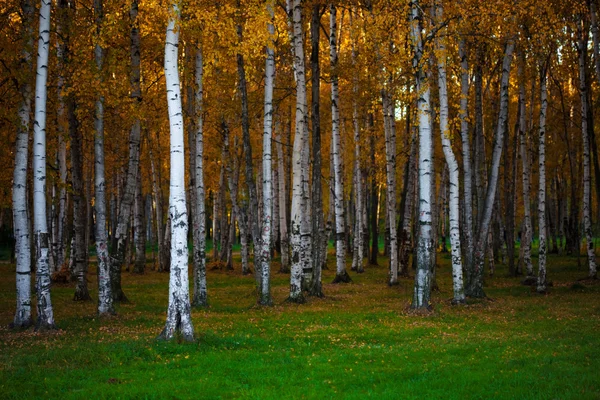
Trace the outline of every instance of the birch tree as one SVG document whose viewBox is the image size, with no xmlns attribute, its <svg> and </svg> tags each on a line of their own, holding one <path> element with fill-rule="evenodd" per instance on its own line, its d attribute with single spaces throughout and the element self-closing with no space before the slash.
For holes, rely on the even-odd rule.
<svg viewBox="0 0 600 400">
<path fill-rule="evenodd" d="M 524 209 L 524 215 L 522 239 L 520 245 L 523 256 L 522 258 L 528 278 L 533 276 L 533 268 L 531 258 L 531 250 L 532 234 L 530 202 L 530 170 L 529 159 L 527 150 L 526 115 L 526 104 L 524 74 L 525 57 L 522 52 L 519 58 L 518 72 L 519 84 L 519 97 L 518 101 L 519 113 L 519 127 L 520 149 L 522 164 L 523 199 Z"/>
<path fill-rule="evenodd" d="M 95 156 L 95 192 L 96 228 L 95 236 L 98 265 L 98 314 L 101 316 L 110 315 L 115 313 L 114 309 L 110 283 L 110 261 L 108 251 L 106 221 L 106 193 L 105 170 L 104 143 L 104 94 L 100 91 L 96 95 L 94 156 Z M 104 50 L 100 44 L 99 40 L 103 18 L 103 0 L 94 0 L 94 9 L 96 20 L 96 31 L 95 60 L 99 81 L 102 82 L 103 64 Z"/>
<path fill-rule="evenodd" d="M 326 260 L 326 252 L 320 251 L 320 244 L 329 240 L 325 236 L 325 226 L 323 207 L 323 198 L 321 178 L 322 172 L 321 131 L 320 104 L 320 84 L 321 74 L 319 56 L 319 47 L 320 39 L 322 7 L 319 3 L 315 2 L 312 7 L 312 15 L 310 28 L 311 44 L 311 54 L 310 58 L 311 68 L 311 108 L 313 164 L 311 205 L 314 215 L 312 222 L 313 237 L 315 245 L 315 250 L 313 253 L 313 272 L 311 286 L 309 289 L 309 295 L 319 297 L 323 297 L 322 286 L 322 268 Z"/>
<path fill-rule="evenodd" d="M 170 173 L 169 212 L 171 224 L 171 262 L 169 286 L 169 301 L 166 325 L 159 337 L 166 340 L 172 339 L 176 333 L 180 333 L 183 339 L 187 341 L 194 341 L 194 330 L 191 318 L 191 310 L 189 298 L 188 259 L 187 237 L 188 231 L 188 220 L 186 206 L 185 181 L 184 132 L 178 65 L 178 54 L 180 9 L 174 3 L 171 7 L 166 36 L 164 65 L 167 95 L 170 130 Z"/>
<path fill-rule="evenodd" d="M 336 5 L 330 4 L 330 44 L 331 82 L 332 118 L 332 149 L 334 173 L 334 199 L 336 231 L 335 235 L 336 251 L 336 274 L 333 283 L 344 282 L 350 282 L 351 280 L 346 270 L 345 224 L 344 213 L 344 191 L 342 179 L 341 140 L 340 136 L 339 103 L 339 85 L 338 70 L 337 34 Z"/>
<path fill-rule="evenodd" d="M 121 270 L 125 257 L 125 253 L 131 217 L 131 210 L 133 206 L 140 152 L 141 122 L 139 116 L 135 115 L 129 136 L 129 155 L 127 169 L 126 181 L 120 205 L 116 232 L 112 240 L 111 273 L 112 294 L 115 301 L 124 302 L 128 300 L 121 286 Z M 134 101 L 133 107 L 136 114 L 139 112 L 139 106 L 142 100 L 141 85 L 140 54 L 140 37 L 138 15 L 138 0 L 132 0 L 129 12 L 131 25 L 130 34 L 130 46 L 131 66 L 130 83 L 131 89 L 130 96 Z"/>
<path fill-rule="evenodd" d="M 204 68 L 202 48 L 197 46 L 195 56 L 195 83 L 194 110 L 196 121 L 195 145 L 196 149 L 195 154 L 195 186 L 195 211 L 193 216 L 194 228 L 193 234 L 194 246 L 194 294 L 192 305 L 197 307 L 199 306 L 203 307 L 208 305 L 207 285 L 206 276 L 206 214 L 205 197 L 204 174 L 204 127 L 203 114 L 204 110 L 203 99 L 203 74 Z"/>
<path fill-rule="evenodd" d="M 443 29 L 436 38 L 437 67 L 438 71 L 438 83 L 440 107 L 440 133 L 442 144 L 443 153 L 448 167 L 449 179 L 449 214 L 451 249 L 453 288 L 454 296 L 452 302 L 454 304 L 464 303 L 465 299 L 463 287 L 460 233 L 459 195 L 460 197 L 459 182 L 459 167 L 456 158 L 452 149 L 452 143 L 450 139 L 448 102 L 446 68 L 446 51 L 444 33 Z M 443 11 L 441 0 L 436 0 L 435 5 L 435 11 L 436 25 L 438 26 L 442 23 Z"/>
<path fill-rule="evenodd" d="M 274 39 L 274 27 L 273 23 L 274 13 L 274 1 L 270 0 L 267 4 L 267 11 L 271 19 L 268 24 L 268 30 L 269 36 L 266 47 L 265 78 L 264 113 L 263 154 L 262 170 L 263 188 L 263 210 L 262 233 L 260 255 L 260 271 L 261 275 L 260 284 L 260 293 L 259 304 L 264 305 L 272 305 L 270 290 L 270 263 L 272 216 L 272 153 L 271 144 L 273 125 L 273 90 L 275 74 Z"/>
<path fill-rule="evenodd" d="M 28 327 L 32 324 L 31 307 L 31 237 L 27 196 L 27 177 L 31 104 L 31 84 L 29 80 L 32 76 L 32 57 L 31 52 L 34 44 L 33 31 L 35 8 L 32 0 L 22 0 L 21 7 L 23 15 L 22 36 L 23 40 L 22 53 L 22 66 L 27 71 L 27 75 L 19 87 L 21 98 L 18 114 L 19 120 L 17 128 L 15 158 L 15 166 L 13 174 L 13 182 L 12 199 L 15 248 L 16 272 L 16 309 L 12 327 L 19 329 Z"/>
<path fill-rule="evenodd" d="M 591 186 L 590 161 L 590 148 L 588 128 L 588 103 L 586 69 L 587 37 L 587 33 L 583 33 L 583 17 L 578 24 L 578 32 L 579 36 L 577 46 L 578 52 L 579 70 L 581 109 L 581 124 L 583 148 L 583 215 L 584 233 L 586 237 L 586 243 L 588 262 L 588 276 L 591 280 L 597 278 L 597 271 L 594 246 L 593 241 L 591 215 L 591 198 L 590 194 Z"/>
<path fill-rule="evenodd" d="M 33 211 L 34 217 L 33 228 L 36 257 L 37 318 L 35 329 L 41 331 L 55 328 L 53 310 L 50 293 L 50 279 L 48 258 L 49 246 L 49 235 L 47 227 L 46 208 L 46 116 L 47 94 L 48 62 L 50 39 L 50 22 L 51 0 L 42 0 L 39 13 L 39 31 L 36 72 L 33 150 Z"/>
<path fill-rule="evenodd" d="M 502 71 L 500 91 L 500 106 L 494 139 L 494 143 L 486 196 L 480 215 L 480 221 L 475 243 L 473 264 L 470 268 L 469 273 L 470 277 L 469 284 L 465 289 L 465 295 L 472 297 L 485 297 L 485 293 L 483 289 L 483 271 L 485 259 L 485 251 L 495 198 L 498 178 L 498 173 L 508 115 L 508 95 L 510 71 L 512 56 L 514 49 L 514 39 L 512 36 L 508 38 L 505 48 L 502 66 Z"/>
<path fill-rule="evenodd" d="M 469 88 L 469 70 L 465 39 L 461 39 L 459 43 L 460 70 L 461 72 L 461 92 L 459 113 L 462 147 L 463 168 L 464 180 L 463 178 L 464 188 L 463 200 L 464 206 L 464 221 L 465 225 L 463 229 L 466 248 L 465 252 L 466 258 L 466 265 L 471 265 L 473 256 L 473 196 L 472 191 L 473 173 L 471 163 L 471 154 L 469 132 L 469 119 L 468 110 Z"/>
<path fill-rule="evenodd" d="M 395 117 L 393 114 L 392 96 L 385 88 L 382 92 L 382 101 L 384 117 L 385 144 L 386 154 L 386 166 L 387 188 L 386 198 L 387 202 L 387 210 L 389 225 L 389 241 L 390 253 L 389 276 L 388 285 L 392 286 L 398 284 L 398 262 L 396 216 L 396 144 Z"/>
<path fill-rule="evenodd" d="M 301 0 L 293 0 L 291 5 L 292 23 L 292 41 L 295 74 L 296 78 L 296 101 L 295 134 L 293 147 L 292 170 L 292 192 L 290 228 L 291 260 L 290 291 L 289 301 L 300 303 L 304 302 L 302 291 L 303 269 L 310 250 L 310 233 L 306 223 L 306 216 L 302 214 L 306 208 L 305 203 L 307 195 L 304 184 L 307 175 L 303 167 L 303 155 L 308 139 L 305 127 L 305 121 L 307 117 L 305 68 L 303 43 L 302 38 L 302 5 Z"/>
<path fill-rule="evenodd" d="M 413 55 L 413 68 L 415 73 L 417 100 L 417 110 L 419 130 L 419 158 L 418 162 L 419 174 L 419 216 L 418 223 L 419 229 L 417 247 L 417 268 L 415 278 L 414 293 L 411 308 L 416 309 L 430 309 L 431 262 L 432 232 L 431 188 L 432 170 L 432 137 L 430 117 L 430 89 L 421 65 L 421 61 L 423 54 L 423 48 L 422 31 L 420 25 L 420 8 L 418 0 L 410 1 L 410 32 Z"/>
<path fill-rule="evenodd" d="M 540 89 L 541 93 L 540 97 L 541 101 L 539 127 L 539 159 L 538 163 L 539 167 L 538 211 L 539 225 L 539 245 L 538 268 L 538 275 L 536 292 L 541 293 L 545 293 L 547 288 L 546 277 L 546 258 L 547 254 L 546 235 L 546 176 L 545 153 L 546 115 L 548 103 L 547 96 L 547 65 L 541 65 L 541 70 Z"/>
</svg>

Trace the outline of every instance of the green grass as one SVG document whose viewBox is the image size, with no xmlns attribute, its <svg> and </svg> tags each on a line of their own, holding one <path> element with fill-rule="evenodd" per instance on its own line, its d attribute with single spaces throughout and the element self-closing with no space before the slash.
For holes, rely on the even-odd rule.
<svg viewBox="0 0 600 400">
<path fill-rule="evenodd" d="M 72 303 L 73 287 L 55 286 L 52 291 L 58 333 L 11 332 L 7 327 L 14 313 L 14 265 L 0 264 L 0 398 L 114 399 L 119 398 L 270 398 L 363 399 L 431 398 L 600 399 L 600 286 L 588 281 L 573 285 L 584 273 L 572 258 L 549 256 L 549 277 L 554 283 L 549 295 L 539 296 L 519 284 L 519 278 L 505 278 L 505 266 L 497 265 L 496 277 L 486 279 L 486 292 L 493 301 L 474 301 L 467 306 L 451 307 L 451 280 L 447 256 L 439 255 L 438 283 L 442 292 L 434 294 L 434 313 L 428 317 L 409 313 L 413 280 L 403 279 L 399 287 L 386 287 L 385 259 L 359 276 L 352 272 L 353 284 L 333 285 L 334 265 L 324 272 L 325 299 L 310 298 L 306 305 L 286 304 L 290 276 L 273 273 L 274 308 L 256 308 L 253 277 L 241 275 L 238 264 L 235 272 L 208 271 L 210 308 L 192 312 L 198 342 L 192 344 L 156 341 L 164 323 L 167 300 L 168 275 L 149 271 L 141 276 L 123 273 L 124 291 L 133 303 L 118 306 L 118 316 L 108 320 L 95 317 L 95 303 Z M 94 297 L 96 282 L 93 272 L 89 283 Z"/>
</svg>

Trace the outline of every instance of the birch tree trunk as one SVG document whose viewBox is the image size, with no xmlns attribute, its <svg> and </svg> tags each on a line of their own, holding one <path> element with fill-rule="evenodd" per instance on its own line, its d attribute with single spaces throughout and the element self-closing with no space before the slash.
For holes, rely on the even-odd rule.
<svg viewBox="0 0 600 400">
<path fill-rule="evenodd" d="M 520 148 L 522 164 L 523 197 L 524 209 L 524 215 L 522 239 L 520 244 L 523 257 L 523 263 L 528 277 L 533 277 L 533 268 L 531 258 L 532 229 L 531 222 L 530 199 L 530 190 L 531 186 L 530 181 L 529 159 L 527 151 L 526 114 L 526 106 L 524 74 L 525 58 L 521 53 L 518 67 L 519 83 L 519 98 L 518 102 L 519 110 L 519 126 Z"/>
<path fill-rule="evenodd" d="M 278 162 L 277 169 L 278 167 L 279 190 L 279 216 L 280 224 L 279 222 L 281 249 L 281 264 L 280 273 L 290 273 L 290 250 L 289 246 L 288 223 L 287 217 L 286 196 L 287 191 L 286 180 L 286 175 L 284 165 L 284 155 L 280 136 L 276 144 L 276 146 L 278 157 Z"/>
<path fill-rule="evenodd" d="M 36 254 L 36 281 L 37 303 L 37 318 L 35 329 L 41 331 L 55 328 L 52 303 L 50 293 L 50 280 L 48 259 L 49 245 L 49 238 L 46 215 L 46 115 L 47 93 L 48 63 L 50 36 L 50 22 L 51 0 L 42 0 L 39 13 L 39 34 L 37 54 L 36 74 L 33 149 L 33 204 L 34 224 L 33 229 Z"/>
<path fill-rule="evenodd" d="M 138 178 L 136 183 L 134 207 L 134 232 L 135 254 L 135 258 L 133 272 L 139 274 L 143 274 L 145 271 L 146 256 L 145 251 L 146 237 L 145 233 L 144 212 L 144 205 L 142 193 L 142 180 L 141 171 L 138 164 Z"/>
<path fill-rule="evenodd" d="M 58 134 L 58 164 L 60 179 L 58 219 L 58 240 L 57 253 L 56 268 L 60 269 L 64 266 L 66 257 L 66 244 L 67 238 L 65 234 L 66 230 L 67 216 L 68 202 L 66 186 L 67 176 L 66 153 L 66 142 L 62 134 Z"/>
<path fill-rule="evenodd" d="M 23 28 L 22 36 L 24 40 L 24 45 L 22 49 L 23 68 L 26 68 L 27 75 L 20 85 L 21 102 L 18 114 L 19 118 L 19 124 L 17 128 L 15 158 L 15 165 L 13 175 L 13 182 L 12 201 L 15 244 L 16 276 L 16 309 L 12 327 L 18 329 L 24 329 L 32 325 L 31 306 L 31 237 L 27 196 L 27 180 L 29 136 L 31 105 L 31 84 L 29 80 L 32 76 L 32 52 L 34 43 L 33 34 L 35 7 L 32 0 L 21 0 L 21 7 L 23 18 Z"/>
<path fill-rule="evenodd" d="M 303 206 L 306 197 L 304 181 L 307 177 L 303 169 L 302 154 L 308 139 L 305 127 L 305 121 L 307 117 L 306 90 L 304 53 L 302 37 L 302 0 L 293 0 L 292 9 L 292 15 L 294 67 L 296 78 L 296 102 L 295 135 L 293 148 L 292 169 L 292 188 L 290 240 L 292 256 L 291 262 L 290 293 L 288 300 L 292 302 L 301 303 L 305 301 L 302 291 L 302 281 L 306 258 L 306 254 L 310 249 L 306 238 L 301 238 L 304 233 L 310 240 L 310 232 L 305 232 L 306 227 L 303 226 Z"/>
<path fill-rule="evenodd" d="M 387 193 L 386 191 L 387 211 L 387 220 L 386 229 L 389 233 L 389 257 L 390 261 L 388 286 L 398 285 L 398 263 L 396 216 L 396 151 L 395 116 L 391 115 L 393 108 L 391 104 L 393 100 L 389 92 L 385 88 L 382 92 L 382 99 L 384 122 L 386 161 Z"/>
<path fill-rule="evenodd" d="M 204 143 L 203 114 L 204 110 L 203 101 L 203 78 L 204 68 L 202 47 L 197 47 L 195 55 L 195 97 L 194 112 L 196 121 L 195 146 L 195 179 L 195 210 L 193 222 L 194 224 L 193 236 L 194 244 L 194 294 L 192 305 L 196 307 L 204 307 L 208 305 L 206 273 L 206 213 L 203 159 L 204 151 Z"/>
<path fill-rule="evenodd" d="M 462 145 L 462 151 L 464 178 L 463 180 L 464 186 L 464 193 L 463 197 L 464 205 L 464 217 L 465 227 L 463 227 L 465 243 L 465 250 L 466 266 L 472 265 L 473 253 L 473 196 L 472 191 L 473 173 L 471 163 L 471 154 L 469 132 L 469 117 L 468 110 L 469 88 L 469 70 L 465 39 L 461 39 L 459 43 L 459 52 L 461 71 L 461 86 L 460 109 L 459 113 Z"/>
<path fill-rule="evenodd" d="M 539 179 L 538 202 L 539 234 L 539 248 L 537 290 L 538 293 L 545 293 L 547 289 L 546 276 L 546 258 L 547 254 L 546 235 L 546 177 L 545 154 L 546 114 L 548 102 L 547 99 L 547 85 L 546 81 L 547 71 L 547 64 L 541 67 L 541 80 L 540 84 L 541 96 L 540 119 L 539 126 Z"/>
<path fill-rule="evenodd" d="M 187 237 L 188 231 L 188 220 L 186 208 L 184 140 L 183 121 L 178 64 L 179 25 L 179 8 L 173 3 L 166 34 L 165 53 L 165 74 L 170 130 L 170 174 L 169 211 L 171 223 L 171 262 L 169 286 L 169 301 L 167 317 L 165 327 L 159 337 L 166 340 L 170 340 L 179 332 L 185 341 L 194 341 L 194 330 L 191 318 L 191 310 L 189 298 L 188 257 Z"/>
<path fill-rule="evenodd" d="M 333 283 L 346 282 L 352 281 L 346 270 L 345 222 L 344 215 L 344 192 L 342 178 L 341 142 L 340 133 L 339 106 L 338 67 L 337 40 L 336 36 L 337 32 L 336 11 L 336 6 L 330 3 L 330 43 L 331 81 L 332 117 L 332 148 L 334 172 L 334 189 L 335 195 L 334 199 L 336 230 L 335 238 L 336 248 L 336 274 Z"/>
<path fill-rule="evenodd" d="M 597 279 L 597 271 L 594 246 L 593 241 L 591 215 L 591 199 L 590 192 L 591 188 L 590 159 L 590 145 L 589 141 L 587 113 L 588 113 L 587 94 L 586 71 L 587 34 L 582 31 L 583 20 L 578 23 L 579 38 L 578 43 L 580 91 L 581 105 L 581 122 L 583 149 L 583 217 L 584 231 L 586 238 L 586 242 L 588 262 L 588 277 L 591 279 Z"/>
<path fill-rule="evenodd" d="M 125 253 L 130 221 L 131 209 L 133 205 L 139 160 L 141 127 L 139 116 L 136 116 L 131 128 L 129 138 L 129 156 L 126 181 L 120 206 L 116 233 L 112 243 L 111 270 L 111 280 L 113 299 L 119 302 L 129 302 L 121 287 L 121 268 L 125 258 Z M 131 88 L 130 96 L 134 101 L 134 107 L 136 114 L 142 99 L 141 95 L 140 52 L 140 39 L 139 24 L 137 20 L 138 10 L 138 0 L 132 0 L 129 14 L 131 22 L 130 40 L 131 68 L 130 82 Z"/>
<path fill-rule="evenodd" d="M 440 133 L 443 152 L 448 166 L 449 180 L 449 215 L 453 287 L 453 304 L 465 303 L 465 298 L 463 286 L 460 233 L 459 196 L 460 196 L 459 183 L 459 167 L 453 151 L 450 139 L 448 102 L 446 68 L 446 51 L 443 33 L 440 33 L 442 37 L 436 37 L 436 46 L 438 77 L 438 83 L 440 107 Z M 443 16 L 443 7 L 440 0 L 435 3 L 436 24 L 441 24 Z"/>
<path fill-rule="evenodd" d="M 417 110 L 419 129 L 419 225 L 417 248 L 417 268 L 415 278 L 414 293 L 411 308 L 425 310 L 430 308 L 430 291 L 432 262 L 431 258 L 432 236 L 431 186 L 432 172 L 432 137 L 430 117 L 430 89 L 421 65 L 420 65 L 423 53 L 422 31 L 419 23 L 420 17 L 419 2 L 415 0 L 410 5 L 410 26 L 411 42 L 413 53 L 413 68 L 416 76 Z"/>
<path fill-rule="evenodd" d="M 486 238 L 490 225 L 497 187 L 499 165 L 503 147 L 504 137 L 508 115 L 508 94 L 510 69 L 514 47 L 514 40 L 511 36 L 507 42 L 502 67 L 502 72 L 500 94 L 500 107 L 494 140 L 494 145 L 487 190 L 486 199 L 481 214 L 480 222 L 474 250 L 474 264 L 470 270 L 470 275 L 469 284 L 466 289 L 466 295 L 472 297 L 485 297 L 485 293 L 483 289 L 483 273 L 485 257 Z"/>
<path fill-rule="evenodd" d="M 323 297 L 322 286 L 322 268 L 326 259 L 326 253 L 320 251 L 320 243 L 326 242 L 323 209 L 323 198 L 321 178 L 322 172 L 321 138 L 320 119 L 320 76 L 319 48 L 321 24 L 321 5 L 315 2 L 312 7 L 311 32 L 311 89 L 312 93 L 311 102 L 312 112 L 311 116 L 312 128 L 313 167 L 312 182 L 312 207 L 314 215 L 312 227 L 315 246 L 315 250 L 313 254 L 313 273 L 309 290 L 309 295 L 319 297 Z"/>
<path fill-rule="evenodd" d="M 100 91 L 96 94 L 95 131 L 94 151 L 95 161 L 95 193 L 96 231 L 95 233 L 98 268 L 98 316 L 105 316 L 115 314 L 111 290 L 109 269 L 110 269 L 107 239 L 106 216 L 106 193 L 105 170 L 104 147 L 104 94 Z M 94 0 L 94 9 L 96 20 L 96 40 L 99 40 L 102 22 L 104 17 L 102 0 Z M 104 48 L 97 42 L 95 46 L 95 60 L 97 71 L 99 77 L 98 81 L 102 84 Z"/>
<path fill-rule="evenodd" d="M 259 304 L 265 306 L 272 305 L 272 301 L 270 291 L 270 266 L 271 244 L 272 214 L 273 209 L 272 204 L 272 152 L 271 145 L 273 126 L 273 90 L 275 75 L 274 40 L 274 27 L 273 23 L 274 13 L 274 0 L 270 0 L 267 4 L 267 10 L 271 19 L 268 25 L 269 38 L 266 46 L 265 79 L 264 112 L 263 155 L 262 170 L 263 188 L 263 208 L 261 248 L 259 251 L 259 259 L 261 276 L 260 283 L 260 291 Z"/>
</svg>

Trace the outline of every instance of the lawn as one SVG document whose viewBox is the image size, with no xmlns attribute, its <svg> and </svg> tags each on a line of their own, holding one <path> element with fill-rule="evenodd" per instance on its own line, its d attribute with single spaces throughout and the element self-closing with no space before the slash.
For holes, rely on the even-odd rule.
<svg viewBox="0 0 600 400">
<path fill-rule="evenodd" d="M 56 333 L 12 332 L 7 327 L 14 315 L 14 264 L 0 264 L 0 398 L 114 399 L 119 398 L 278 398 L 421 398 L 599 399 L 600 391 L 600 283 L 575 281 L 586 275 L 573 258 L 549 256 L 549 278 L 554 284 L 548 295 L 540 296 L 520 284 L 518 278 L 507 278 L 505 266 L 497 265 L 496 276 L 486 279 L 486 291 L 491 300 L 473 301 L 468 306 L 450 306 L 452 291 L 449 258 L 439 254 L 438 281 L 441 291 L 434 295 L 434 311 L 429 317 L 409 313 L 413 279 L 403 279 L 397 287 L 387 287 L 385 260 L 380 258 L 380 266 L 368 266 L 364 274 L 351 273 L 353 284 L 331 285 L 334 273 L 333 263 L 323 274 L 325 299 L 310 298 L 307 304 L 286 304 L 290 276 L 273 273 L 272 291 L 275 307 L 257 308 L 253 276 L 242 276 L 238 264 L 234 272 L 208 271 L 210 308 L 193 311 L 197 343 L 157 342 L 166 316 L 168 275 L 150 271 L 141 276 L 123 273 L 124 290 L 132 303 L 118 306 L 118 316 L 108 320 L 95 317 L 95 303 L 73 303 L 73 287 L 54 285 L 52 292 L 56 321 L 60 329 Z M 96 293 L 96 276 L 89 275 L 93 298 Z"/>
</svg>

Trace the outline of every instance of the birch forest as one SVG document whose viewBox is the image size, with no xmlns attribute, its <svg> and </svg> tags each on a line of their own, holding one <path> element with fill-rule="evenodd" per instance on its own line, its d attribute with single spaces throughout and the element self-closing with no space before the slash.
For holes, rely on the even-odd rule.
<svg viewBox="0 0 600 400">
<path fill-rule="evenodd" d="M 517 290 L 545 301 L 560 291 L 563 264 L 577 272 L 574 285 L 596 288 L 596 244 L 600 231 L 600 163 L 595 128 L 600 121 L 600 42 L 598 0 L 561 1 L 323 0 L 4 0 L 0 5 L 0 164 L 0 247 L 7 249 L 2 279 L 8 282 L 3 313 L 12 331 L 61 332 L 61 312 L 54 306 L 56 289 L 72 308 L 87 307 L 89 318 L 103 318 L 107 325 L 127 316 L 132 305 L 141 304 L 142 281 L 153 275 L 160 286 L 163 328 L 154 326 L 154 337 L 194 342 L 204 335 L 203 315 L 213 310 L 212 291 L 231 282 L 245 282 L 244 300 L 260 311 L 285 305 L 299 311 L 350 287 L 365 305 L 377 301 L 361 292 L 364 278 L 381 270 L 374 284 L 412 318 L 437 314 L 439 304 L 470 313 L 474 305 L 508 301 L 494 289 L 501 278 Z"/>
</svg>

